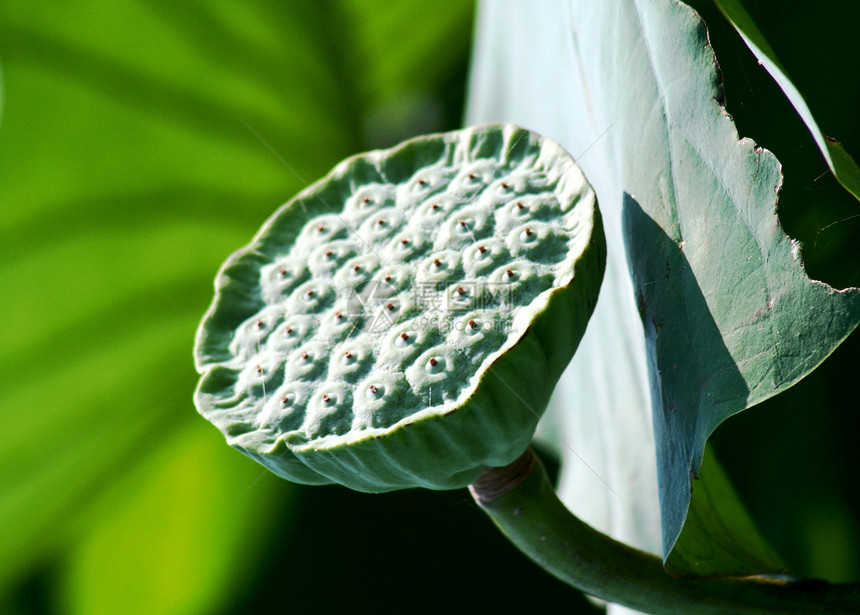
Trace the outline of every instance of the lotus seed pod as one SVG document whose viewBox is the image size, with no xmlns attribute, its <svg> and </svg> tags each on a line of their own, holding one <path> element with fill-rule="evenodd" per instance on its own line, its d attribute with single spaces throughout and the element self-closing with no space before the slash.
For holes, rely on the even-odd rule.
<svg viewBox="0 0 860 615">
<path fill-rule="evenodd" d="M 194 354 L 201 377 L 194 399 L 199 412 L 221 430 L 230 444 L 286 479 L 309 484 L 339 483 L 361 491 L 379 492 L 408 487 L 459 488 L 476 480 L 484 466 L 506 466 L 525 450 L 559 376 L 575 351 L 596 301 L 605 263 L 605 245 L 595 195 L 571 157 L 553 141 L 511 125 L 489 125 L 413 139 L 391 149 L 371 152 L 348 158 L 273 214 L 249 245 L 232 255 L 217 274 L 215 297 L 198 330 Z"/>
</svg>

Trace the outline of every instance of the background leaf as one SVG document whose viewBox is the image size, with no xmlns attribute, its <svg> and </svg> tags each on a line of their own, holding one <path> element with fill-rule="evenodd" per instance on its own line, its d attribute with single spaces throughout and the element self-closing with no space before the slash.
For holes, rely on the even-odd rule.
<svg viewBox="0 0 860 615">
<path fill-rule="evenodd" d="M 706 438 L 715 426 L 730 415 L 789 386 L 823 359 L 856 324 L 856 294 L 832 294 L 825 286 L 800 279 L 799 251 L 779 232 L 773 212 L 778 173 L 765 182 L 760 166 L 742 171 L 744 149 L 754 166 L 768 159 L 748 143 L 739 145 L 728 119 L 720 115 L 714 98 L 721 99 L 707 43 L 694 15 L 675 2 L 589 4 L 560 3 L 541 12 L 518 10 L 512 3 L 482 7 L 469 121 L 511 120 L 560 140 L 576 156 L 596 189 L 607 221 L 607 234 L 620 233 L 622 210 L 628 228 L 624 231 L 636 292 L 634 305 L 642 315 L 649 344 L 659 456 L 662 466 L 661 488 L 665 554 L 674 546 L 685 558 L 669 558 L 669 565 L 687 572 L 710 574 L 780 566 L 762 544 L 745 540 L 742 508 L 709 496 L 704 475 L 697 476 Z M 749 279 L 745 253 L 731 255 L 722 246 L 745 233 L 752 241 L 769 283 L 784 275 L 797 278 L 789 287 L 803 292 L 782 297 L 783 305 L 795 302 L 791 309 L 772 321 L 779 336 L 764 338 L 760 350 L 772 353 L 767 340 L 777 343 L 776 373 L 756 373 L 753 361 L 740 362 L 739 375 L 726 368 L 755 355 L 740 316 L 733 324 L 727 314 L 747 301 L 746 318 L 778 296 L 766 294 L 753 310 L 752 291 L 743 296 L 733 294 Z M 695 517 L 711 503 L 726 505 L 723 511 L 708 509 L 726 522 L 716 540 L 730 540 L 751 550 L 743 558 L 719 557 L 703 550 L 688 557 L 689 542 L 674 543 L 687 516 L 691 482 Z M 742 205 L 739 218 L 715 219 L 719 201 L 741 204 L 751 193 L 747 173 L 760 182 L 760 193 L 749 200 L 762 206 L 756 222 Z M 598 363 L 606 361 L 605 374 L 618 370 L 618 365 L 640 361 L 635 347 L 631 358 L 598 353 L 579 382 L 592 390 Z M 639 422 L 641 409 L 600 405 L 604 425 Z M 638 386 L 635 378 L 615 381 L 614 390 Z M 801 293 L 820 294 L 823 303 L 814 308 Z M 514 35 L 511 24 L 517 24 L 518 32 L 541 32 L 532 38 Z M 828 338 L 827 326 L 841 320 L 841 329 Z M 609 328 L 593 330 L 598 337 L 618 335 Z M 735 295 L 737 306 L 719 302 Z M 823 321 L 808 320 L 822 309 Z M 766 247 L 772 240 L 782 256 Z M 624 493 L 617 499 L 632 503 Z M 619 322 L 628 322 L 630 310 Z"/>
<path fill-rule="evenodd" d="M 301 187 L 241 123 L 240 118 L 279 127 L 279 136 L 308 142 L 307 156 L 295 164 L 303 174 L 325 168 L 326 157 L 349 149 L 343 114 L 324 113 L 313 98 L 337 89 L 336 80 L 272 79 L 257 83 L 260 62 L 273 68 L 292 56 L 305 63 L 321 62 L 328 50 L 297 31 L 294 45 L 282 49 L 279 36 L 293 22 L 270 20 L 266 37 L 266 14 L 244 13 L 242 8 L 199 7 L 198 19 L 185 25 L 168 4 L 94 6 L 86 2 L 59 4 L 37 10 L 26 2 L 4 3 L 0 23 L 6 82 L 5 114 L 0 155 L 3 211 L 2 287 L 12 289 L 2 307 L 2 381 L 16 384 L 3 390 L 2 405 L 8 428 L 0 471 L 3 488 L 0 525 L 16 530 L 2 545 L 0 579 L 6 590 L 18 574 L 67 542 L 89 514 L 88 504 L 99 498 L 102 488 L 159 447 L 165 434 L 197 420 L 189 400 L 196 379 L 188 351 L 196 324 L 211 295 L 211 274 L 233 246 L 240 244 L 285 192 Z M 203 27 L 224 32 L 220 41 L 231 62 L 192 44 Z M 261 37 L 247 50 L 228 34 L 233 26 L 257 18 Z M 328 133 L 325 153 L 310 130 L 316 122 Z M 266 491 L 284 486 L 264 483 L 259 497 L 267 499 Z M 59 525 L 67 532 L 44 532 Z M 304 121 L 281 121 L 303 115 Z"/>
<path fill-rule="evenodd" d="M 275 515 L 290 515 L 294 509 L 285 489 L 275 490 L 278 479 L 249 462 L 222 454 L 223 440 L 215 433 L 194 426 L 170 435 L 167 442 L 115 485 L 101 502 L 104 518 L 71 551 L 68 557 L 68 570 L 58 602 L 62 609 L 74 613 L 133 614 L 215 612 L 224 600 L 241 593 L 242 587 L 260 573 L 260 564 L 235 566 L 237 553 L 259 551 Z"/>
</svg>

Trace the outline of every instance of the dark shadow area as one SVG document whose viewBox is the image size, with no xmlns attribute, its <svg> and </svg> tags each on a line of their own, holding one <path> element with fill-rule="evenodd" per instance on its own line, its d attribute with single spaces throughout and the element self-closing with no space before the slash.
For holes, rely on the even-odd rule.
<svg viewBox="0 0 860 615">
<path fill-rule="evenodd" d="M 30 571 L 15 587 L 8 599 L 2 605 L 3 613 L 7 615 L 50 615 L 56 612 L 55 594 L 52 590 L 56 585 L 59 576 L 56 563 L 51 562 L 40 566 Z"/>
<path fill-rule="evenodd" d="M 855 332 L 819 367 L 795 386 L 724 423 L 712 437 L 716 453 L 764 535 L 786 560 L 791 570 L 802 576 L 845 582 L 860 580 L 860 491 L 856 488 L 851 469 L 860 466 L 860 449 L 857 445 L 857 435 L 860 424 L 855 388 L 860 352 L 860 336 Z"/>
<path fill-rule="evenodd" d="M 474 503 L 466 490 L 442 492 L 415 490 L 376 495 L 362 494 L 338 486 L 303 488 L 294 517 L 274 531 L 262 573 L 226 613 L 297 613 L 318 614 L 341 613 L 372 614 L 505 613 L 601 613 L 578 592 L 552 577 L 518 551 Z"/>
<path fill-rule="evenodd" d="M 623 203 L 623 229 L 638 310 L 644 326 L 652 396 L 653 422 L 657 444 L 658 474 L 663 515 L 664 547 L 670 548 L 685 521 L 687 500 L 698 495 L 705 496 L 708 485 L 698 477 L 705 443 L 712 430 L 727 417 L 745 408 L 749 390 L 724 342 L 693 271 L 682 249 L 683 241 L 671 237 L 647 214 L 633 197 L 625 192 Z M 719 517 L 719 510 L 708 515 Z M 722 535 L 727 528 L 716 528 Z"/>
</svg>

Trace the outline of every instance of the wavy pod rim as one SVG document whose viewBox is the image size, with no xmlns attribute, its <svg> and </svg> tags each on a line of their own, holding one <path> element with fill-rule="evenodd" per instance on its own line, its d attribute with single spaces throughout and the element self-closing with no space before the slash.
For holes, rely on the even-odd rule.
<svg viewBox="0 0 860 615">
<path fill-rule="evenodd" d="M 484 466 L 506 465 L 521 454 L 529 444 L 557 380 L 575 352 L 596 302 L 605 266 L 605 242 L 595 194 L 572 157 L 554 141 L 512 124 L 492 124 L 418 137 L 394 147 L 355 155 L 339 163 L 330 173 L 295 196 L 272 215 L 248 245 L 231 255 L 219 270 L 215 282 L 215 296 L 198 329 L 195 341 L 195 365 L 201 377 L 194 399 L 199 412 L 223 432 L 229 444 L 285 479 L 306 484 L 338 483 L 360 491 L 378 492 L 415 487 L 450 489 L 466 486 L 478 477 Z M 237 419 L 236 407 L 220 404 L 213 391 L 222 390 L 236 368 L 236 358 L 228 350 L 239 327 L 267 306 L 261 295 L 260 271 L 293 247 L 305 227 L 318 216 L 345 215 L 344 204 L 363 187 L 383 183 L 403 187 L 421 170 L 447 163 L 452 176 L 439 190 L 450 190 L 464 168 L 490 160 L 493 171 L 516 170 L 516 161 L 527 161 L 527 167 L 540 170 L 539 177 L 549 177 L 560 207 L 576 220 L 551 283 L 526 304 L 513 310 L 512 325 L 500 346 L 474 367 L 462 349 L 455 350 L 470 370 L 465 385 L 452 400 L 424 408 L 388 426 L 313 437 L 295 430 L 284 433 L 265 432 Z M 467 197 L 466 206 L 473 206 L 490 188 L 489 183 Z"/>
</svg>

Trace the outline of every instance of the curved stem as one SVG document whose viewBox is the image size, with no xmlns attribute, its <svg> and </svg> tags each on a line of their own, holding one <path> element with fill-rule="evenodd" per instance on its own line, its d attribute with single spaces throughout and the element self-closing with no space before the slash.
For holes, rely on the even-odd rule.
<svg viewBox="0 0 860 615">
<path fill-rule="evenodd" d="M 856 584 L 834 585 L 820 581 L 779 579 L 760 577 L 705 579 L 679 579 L 666 573 L 659 558 L 621 543 L 595 530 L 577 518 L 561 503 L 533 451 L 529 450 L 512 464 L 503 468 L 487 468 L 482 476 L 469 487 L 479 505 L 516 546 L 541 566 L 563 581 L 593 596 L 648 613 L 709 614 L 739 614 L 860 613 L 860 587 Z"/>
</svg>

